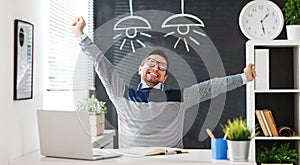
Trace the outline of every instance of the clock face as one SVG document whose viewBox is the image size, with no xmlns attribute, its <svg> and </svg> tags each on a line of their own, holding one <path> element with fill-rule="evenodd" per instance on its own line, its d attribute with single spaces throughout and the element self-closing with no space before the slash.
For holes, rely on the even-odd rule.
<svg viewBox="0 0 300 165">
<path fill-rule="evenodd" d="M 242 31 L 245 36 L 250 39 L 266 39 L 264 40 L 272 39 L 276 38 L 281 32 L 283 27 L 283 15 L 280 9 L 277 5 L 272 2 L 265 0 L 255 0 L 257 1 L 252 1 L 245 6 L 240 13 L 239 24 Z"/>
</svg>

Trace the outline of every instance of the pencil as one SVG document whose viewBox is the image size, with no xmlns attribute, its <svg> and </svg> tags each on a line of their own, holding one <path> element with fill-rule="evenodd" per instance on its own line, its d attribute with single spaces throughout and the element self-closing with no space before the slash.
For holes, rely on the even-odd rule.
<svg viewBox="0 0 300 165">
<path fill-rule="evenodd" d="M 215 139 L 215 137 L 209 128 L 207 128 L 206 131 L 211 139 Z"/>
<path fill-rule="evenodd" d="M 227 129 L 223 139 L 225 139 L 223 140 L 227 139 L 228 134 L 229 130 L 230 129 Z"/>
</svg>

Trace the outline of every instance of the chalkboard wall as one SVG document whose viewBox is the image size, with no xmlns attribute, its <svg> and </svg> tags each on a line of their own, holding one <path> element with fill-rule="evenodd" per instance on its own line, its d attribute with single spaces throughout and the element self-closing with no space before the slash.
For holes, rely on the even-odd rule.
<svg viewBox="0 0 300 165">
<path fill-rule="evenodd" d="M 239 14 L 244 5 L 250 1 L 247 0 L 184 0 L 184 12 L 200 17 L 206 26 L 202 28 L 211 40 L 219 53 L 225 70 L 226 75 L 241 73 L 246 64 L 245 61 L 245 43 L 247 40 L 240 31 L 238 23 Z M 225 105 L 221 118 L 216 128 L 212 130 L 215 135 L 219 137 L 223 136 L 222 129 L 220 125 L 225 123 L 229 119 L 240 116 L 245 117 L 246 104 L 245 93 L 245 86 L 238 89 L 227 93 Z M 108 21 L 121 15 L 129 14 L 129 1 L 123 0 L 95 0 L 95 27 L 96 29 Z M 202 141 L 198 140 L 200 129 L 206 117 L 209 105 L 211 100 L 199 104 L 199 112 L 196 117 L 195 122 L 184 137 L 184 148 L 210 148 L 209 137 Z M 179 13 L 181 10 L 181 0 L 141 0 L 137 1 L 132 0 L 132 9 L 135 13 L 145 10 L 154 10 L 167 11 L 173 13 Z M 106 127 L 117 128 L 117 114 L 111 102 L 110 103 L 102 84 L 96 76 L 96 96 L 100 99 L 106 101 L 110 112 L 106 117 L 107 121 Z M 192 66 L 199 66 L 192 68 L 196 76 L 198 82 L 209 79 L 208 74 L 202 61 L 198 59 L 194 51 L 190 49 L 189 55 L 183 56 L 184 60 Z M 172 49 L 175 41 L 169 38 L 163 41 L 159 38 L 163 35 L 152 32 L 151 40 L 144 38 L 146 44 L 154 46 L 159 46 Z M 120 52 L 119 46 L 113 45 L 104 55 L 114 64 L 118 64 L 118 58 L 114 58 L 120 53 L 127 54 L 126 50 Z M 179 54 L 186 54 L 186 47 L 182 44 L 178 44 L 176 51 Z M 276 0 L 275 2 L 282 8 L 285 0 Z M 286 38 L 285 28 L 277 39 Z M 137 75 L 131 82 L 132 85 L 136 85 L 139 80 Z M 95 36 L 95 40 L 98 45 L 102 45 L 100 39 Z M 165 83 L 170 86 L 174 85 L 172 79 Z M 185 117 L 187 121 L 191 117 L 187 113 Z M 117 140 L 115 140 L 115 147 L 117 147 Z"/>
</svg>

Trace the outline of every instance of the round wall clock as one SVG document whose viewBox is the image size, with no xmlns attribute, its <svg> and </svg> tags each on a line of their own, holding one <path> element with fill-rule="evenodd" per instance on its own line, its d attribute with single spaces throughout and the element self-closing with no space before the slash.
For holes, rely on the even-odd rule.
<svg viewBox="0 0 300 165">
<path fill-rule="evenodd" d="M 274 3 L 270 1 L 266 0 L 255 0 L 250 2 L 244 6 L 240 13 L 239 20 L 239 25 L 242 32 L 248 39 L 257 40 L 271 40 L 275 38 L 281 33 L 284 23 L 283 14 L 280 8 Z"/>
</svg>

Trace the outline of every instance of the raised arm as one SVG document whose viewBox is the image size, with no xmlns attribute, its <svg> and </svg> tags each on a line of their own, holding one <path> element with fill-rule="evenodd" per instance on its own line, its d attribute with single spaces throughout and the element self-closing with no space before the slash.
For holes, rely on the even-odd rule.
<svg viewBox="0 0 300 165">
<path fill-rule="evenodd" d="M 217 96 L 221 94 L 235 89 L 242 86 L 248 82 L 255 80 L 256 74 L 253 64 L 248 64 L 244 69 L 244 73 L 235 75 L 218 78 L 216 78 L 196 84 L 188 88 L 184 89 L 183 93 L 183 97 L 185 105 L 187 108 Z"/>
<path fill-rule="evenodd" d="M 84 19 L 82 18 L 84 17 L 79 17 L 72 23 L 73 31 L 75 37 L 80 37 L 80 41 L 79 45 L 80 45 L 83 52 L 93 61 L 95 68 L 95 70 L 97 74 L 104 86 L 106 90 L 108 95 L 113 102 L 117 100 L 114 100 L 119 97 L 123 97 L 124 93 L 125 87 L 124 81 L 120 78 L 120 76 L 111 63 L 104 55 L 103 53 L 97 46 L 88 36 L 84 34 L 83 30 L 86 24 Z"/>
</svg>

